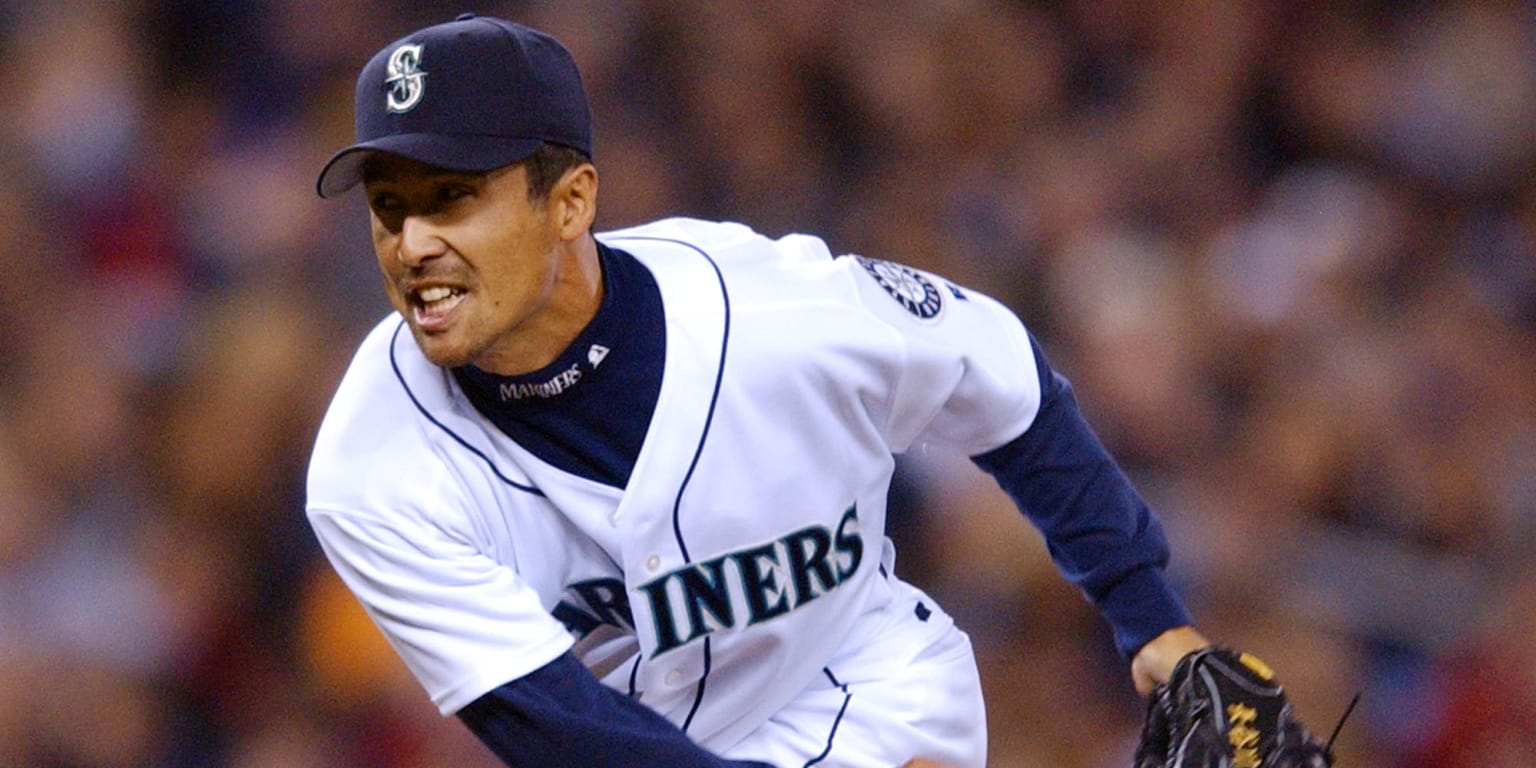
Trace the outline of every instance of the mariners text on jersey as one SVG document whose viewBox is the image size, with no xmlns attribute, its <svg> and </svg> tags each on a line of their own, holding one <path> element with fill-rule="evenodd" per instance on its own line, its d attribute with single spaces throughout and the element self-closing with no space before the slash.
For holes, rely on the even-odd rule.
<svg viewBox="0 0 1536 768">
<path fill-rule="evenodd" d="M 858 532 L 856 508 L 850 506 L 834 531 L 822 526 L 809 526 L 771 542 L 738 550 L 706 561 L 690 564 L 639 587 L 655 620 L 656 640 L 654 657 L 720 629 L 755 625 L 786 614 L 835 588 L 856 571 L 863 557 L 864 543 Z"/>
<path fill-rule="evenodd" d="M 856 571 L 864 556 L 865 543 L 858 530 L 856 507 L 848 507 L 835 531 L 824 526 L 809 526 L 772 541 L 686 565 L 638 587 L 655 621 L 655 657 L 721 629 L 755 625 L 787 614 L 835 588 Z M 605 625 L 633 631 L 634 622 L 624 582 L 613 577 L 574 582 L 552 612 L 578 639 Z"/>
<path fill-rule="evenodd" d="M 557 396 L 580 380 L 582 373 L 579 366 L 573 364 L 550 379 L 539 383 L 506 382 L 500 384 L 499 391 L 502 401 L 519 400 L 530 397 L 547 398 Z"/>
</svg>

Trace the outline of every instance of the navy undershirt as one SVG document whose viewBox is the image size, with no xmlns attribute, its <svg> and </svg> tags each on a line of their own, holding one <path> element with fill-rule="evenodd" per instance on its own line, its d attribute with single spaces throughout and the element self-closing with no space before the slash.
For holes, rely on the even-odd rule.
<svg viewBox="0 0 1536 768">
<path fill-rule="evenodd" d="M 626 486 L 647 431 L 660 389 L 665 351 L 664 315 L 660 291 L 652 274 L 629 253 L 598 244 L 605 293 L 595 316 L 557 360 L 536 372 L 514 376 L 500 376 L 469 365 L 454 369 L 454 376 L 475 408 L 515 441 L 546 462 L 567 472 L 618 488 Z"/>
</svg>

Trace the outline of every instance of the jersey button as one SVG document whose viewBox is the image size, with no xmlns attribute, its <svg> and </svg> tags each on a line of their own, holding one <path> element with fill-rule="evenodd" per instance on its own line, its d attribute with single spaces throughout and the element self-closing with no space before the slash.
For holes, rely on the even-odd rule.
<svg viewBox="0 0 1536 768">
<path fill-rule="evenodd" d="M 646 560 L 646 566 L 649 571 L 654 572 L 659 569 L 661 562 L 660 556 L 656 554 L 651 554 Z"/>
<path fill-rule="evenodd" d="M 682 677 L 680 670 L 675 669 L 668 672 L 665 678 L 666 685 L 676 685 Z"/>
</svg>

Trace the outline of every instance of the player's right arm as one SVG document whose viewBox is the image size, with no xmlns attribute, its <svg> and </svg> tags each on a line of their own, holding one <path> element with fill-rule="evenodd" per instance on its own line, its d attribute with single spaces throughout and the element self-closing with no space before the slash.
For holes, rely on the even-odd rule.
<svg viewBox="0 0 1536 768">
<path fill-rule="evenodd" d="M 528 496 L 488 469 L 483 457 L 449 434 L 454 412 L 439 371 L 393 347 L 399 322 L 383 322 L 366 340 L 338 390 L 316 440 L 309 468 L 306 509 L 310 525 L 331 565 L 444 715 L 456 715 L 508 765 L 636 765 L 629 755 L 647 755 L 646 764 L 720 768 L 731 765 L 698 747 L 678 728 L 640 703 L 604 685 L 572 655 L 573 636 L 550 612 L 533 581 L 562 579 L 576 553 L 561 547 L 555 532 L 537 530 L 553 513 L 536 494 Z"/>
<path fill-rule="evenodd" d="M 601 683 L 569 652 L 530 674 L 487 693 L 458 712 L 457 717 L 507 766 L 575 765 L 620 768 L 632 766 L 675 766 L 679 768 L 772 768 L 763 763 L 725 760 L 694 744 L 684 732 L 645 705 Z"/>
<path fill-rule="evenodd" d="M 569 650 L 569 633 L 539 605 L 536 595 L 508 568 L 479 553 L 449 533 L 425 527 L 403 532 L 377 521 L 365 524 L 328 510 L 311 509 L 311 520 L 332 564 L 412 670 L 422 680 L 445 715 L 454 714 L 507 766 L 585 765 L 598 768 L 655 765 L 689 768 L 768 768 L 759 763 L 727 761 L 699 747 L 678 727 L 637 701 L 601 683 Z M 458 705 L 469 694 L 474 700 Z"/>
</svg>

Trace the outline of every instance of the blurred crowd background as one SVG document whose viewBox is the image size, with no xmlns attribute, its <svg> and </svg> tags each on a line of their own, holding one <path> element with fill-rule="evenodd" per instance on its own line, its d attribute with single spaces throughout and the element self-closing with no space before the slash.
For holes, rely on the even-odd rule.
<svg viewBox="0 0 1536 768">
<path fill-rule="evenodd" d="M 1338 740 L 1343 767 L 1536 766 L 1536 189 L 1536 6 L 1523 1 L 746 0 L 431 2 L 373 0 L 11 0 L 0 3 L 0 51 L 7 72 L 0 155 L 0 767 L 107 768 L 122 766 L 491 766 L 457 721 L 440 718 L 324 564 L 302 514 L 305 462 L 318 419 L 357 340 L 385 311 L 360 199 L 319 201 L 312 181 L 330 152 L 350 141 L 354 73 L 372 52 L 409 30 L 469 10 L 507 16 L 557 33 L 583 66 L 595 108 L 603 229 L 673 214 L 744 221 L 767 233 L 816 232 L 837 250 L 908 262 L 999 297 L 1019 312 L 1075 386 L 1085 413 L 1165 520 L 1175 550 L 1172 572 L 1207 634 L 1259 654 L 1283 675 L 1305 720 L 1326 735 L 1357 691 L 1363 700 Z M 994 766 L 1126 767 L 1143 710 L 1100 619 L 1054 572 L 1035 533 L 965 458 L 904 455 L 893 523 L 901 573 L 932 591 L 974 635 L 989 691 Z"/>
</svg>

